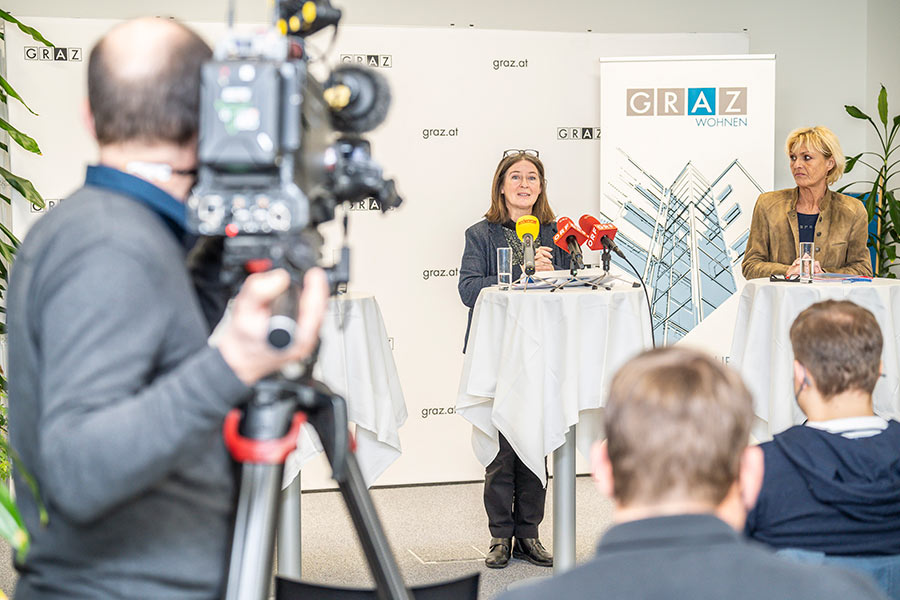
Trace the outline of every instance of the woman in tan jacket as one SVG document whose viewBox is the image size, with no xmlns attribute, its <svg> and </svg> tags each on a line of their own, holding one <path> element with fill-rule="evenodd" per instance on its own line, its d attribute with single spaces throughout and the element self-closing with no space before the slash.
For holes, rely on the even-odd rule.
<svg viewBox="0 0 900 600">
<path fill-rule="evenodd" d="M 797 188 L 760 194 L 754 209 L 749 237 L 741 270 L 746 279 L 766 277 L 774 274 L 792 276 L 800 274 L 799 242 L 815 242 L 815 272 L 832 272 L 872 276 L 871 261 L 867 247 L 868 223 L 867 212 L 863 204 L 855 198 L 833 192 L 827 187 L 839 179 L 844 172 L 845 159 L 838 140 L 834 133 L 823 126 L 793 130 L 787 138 L 785 148 Z"/>
</svg>

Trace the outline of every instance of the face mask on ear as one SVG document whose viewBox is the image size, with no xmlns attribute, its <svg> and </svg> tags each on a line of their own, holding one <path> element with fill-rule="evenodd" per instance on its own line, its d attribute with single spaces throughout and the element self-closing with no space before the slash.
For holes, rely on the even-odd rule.
<svg viewBox="0 0 900 600">
<path fill-rule="evenodd" d="M 795 400 L 799 403 L 799 396 L 803 391 L 803 390 L 811 385 L 806 369 L 803 366 L 803 378 L 800 387 L 796 390 L 795 395 Z"/>
</svg>

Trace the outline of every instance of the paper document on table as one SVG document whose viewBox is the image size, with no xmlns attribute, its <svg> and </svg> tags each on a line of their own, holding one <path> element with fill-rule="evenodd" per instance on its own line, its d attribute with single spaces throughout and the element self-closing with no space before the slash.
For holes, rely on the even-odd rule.
<svg viewBox="0 0 900 600">
<path fill-rule="evenodd" d="M 575 277 L 567 270 L 559 270 L 539 273 L 529 278 L 522 277 L 512 285 L 512 289 L 518 290 L 562 288 L 591 286 L 608 288 L 624 286 L 632 286 L 634 282 L 626 278 L 597 270 L 587 269 L 579 272 Z"/>
<path fill-rule="evenodd" d="M 813 276 L 813 281 L 845 281 L 854 282 L 852 281 L 868 282 L 872 280 L 873 277 L 839 273 L 818 273 Z"/>
</svg>

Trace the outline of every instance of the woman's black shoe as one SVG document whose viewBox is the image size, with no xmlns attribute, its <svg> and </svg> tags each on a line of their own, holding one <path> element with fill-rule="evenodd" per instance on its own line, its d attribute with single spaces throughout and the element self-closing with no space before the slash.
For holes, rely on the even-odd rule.
<svg viewBox="0 0 900 600">
<path fill-rule="evenodd" d="M 502 568 L 506 567 L 510 559 L 511 538 L 492 538 L 489 552 L 485 559 L 485 565 L 489 568 Z"/>
<path fill-rule="evenodd" d="M 516 538 L 513 553 L 513 557 L 526 560 L 538 566 L 553 567 L 553 557 L 542 545 L 538 538 Z"/>
</svg>

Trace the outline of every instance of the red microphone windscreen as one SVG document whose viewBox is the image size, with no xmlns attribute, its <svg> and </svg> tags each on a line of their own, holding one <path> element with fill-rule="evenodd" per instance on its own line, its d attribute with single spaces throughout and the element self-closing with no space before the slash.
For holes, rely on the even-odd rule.
<svg viewBox="0 0 900 600">
<path fill-rule="evenodd" d="M 605 236 L 612 240 L 614 239 L 617 229 L 612 223 L 601 223 L 593 216 L 586 214 L 580 218 L 579 223 L 587 235 L 587 244 L 590 249 L 595 250 L 603 250 L 602 238 Z"/>
<path fill-rule="evenodd" d="M 587 234 L 574 224 L 571 218 L 563 217 L 558 218 L 557 225 L 558 230 L 554 237 L 554 241 L 556 245 L 568 253 L 569 251 L 567 240 L 569 236 L 574 236 L 579 246 L 583 244 L 588 238 Z"/>
</svg>

